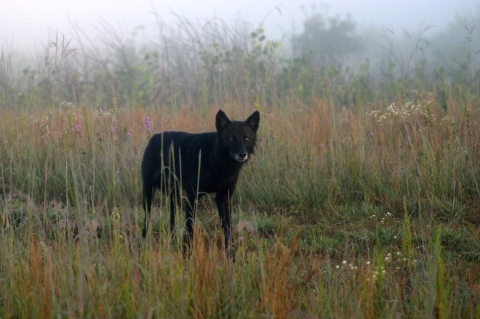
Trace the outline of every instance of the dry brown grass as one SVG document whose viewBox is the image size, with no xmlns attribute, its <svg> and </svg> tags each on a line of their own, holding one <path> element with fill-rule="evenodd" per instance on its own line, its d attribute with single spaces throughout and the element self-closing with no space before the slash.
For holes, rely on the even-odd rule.
<svg viewBox="0 0 480 319">
<path fill-rule="evenodd" d="M 433 121 L 425 112 L 402 118 L 391 115 L 389 125 L 379 123 L 368 111 L 339 110 L 332 114 L 332 106 L 320 99 L 309 106 L 274 110 L 262 109 L 257 155 L 244 169 L 235 199 L 236 213 L 252 225 L 236 230 L 238 254 L 235 265 L 225 259 L 218 225 L 210 225 L 218 218 L 206 198 L 190 256 L 184 259 L 175 242 L 168 239 L 165 224 L 164 203 L 159 199 L 153 218 L 152 237 L 143 242 L 138 236 L 140 208 L 139 170 L 141 155 L 150 135 L 161 130 L 212 131 L 217 108 L 143 109 L 112 109 L 99 112 L 84 108 L 63 107 L 52 111 L 40 110 L 30 114 L 20 111 L 3 112 L 0 121 L 1 173 L 2 191 L 0 267 L 1 317 L 143 317 L 152 318 L 179 317 L 307 318 L 324 317 L 421 317 L 434 315 L 433 309 L 442 309 L 447 317 L 474 317 L 479 308 L 474 251 L 478 248 L 478 232 L 472 231 L 480 220 L 478 208 L 479 137 L 480 112 L 474 108 L 466 114 L 464 107 L 450 108 L 446 115 L 433 101 L 430 105 Z M 412 253 L 417 262 L 385 254 L 402 249 L 403 221 L 406 212 L 411 219 Z M 438 257 L 433 232 L 443 220 L 449 228 L 443 230 L 441 242 L 451 254 Z M 254 110 L 226 104 L 222 109 L 235 120 L 245 119 Z M 377 217 L 387 212 L 391 212 L 386 223 Z M 447 299 L 434 299 L 434 293 L 452 296 Z M 152 131 L 145 124 L 145 118 L 150 118 Z M 446 272 L 437 276 L 442 266 Z"/>
</svg>

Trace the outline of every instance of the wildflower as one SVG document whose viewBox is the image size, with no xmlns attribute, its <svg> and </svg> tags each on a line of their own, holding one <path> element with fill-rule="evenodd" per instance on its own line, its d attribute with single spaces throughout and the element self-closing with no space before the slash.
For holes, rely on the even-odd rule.
<svg viewBox="0 0 480 319">
<path fill-rule="evenodd" d="M 151 123 L 151 121 L 149 117 L 146 117 L 144 120 L 144 125 L 148 133 L 151 133 L 152 128 Z"/>
<path fill-rule="evenodd" d="M 78 121 L 74 128 L 75 133 L 80 133 L 81 127 L 81 125 Z"/>
<path fill-rule="evenodd" d="M 260 139 L 259 141 L 259 145 L 262 149 L 264 145 L 264 140 L 262 139 Z"/>
</svg>

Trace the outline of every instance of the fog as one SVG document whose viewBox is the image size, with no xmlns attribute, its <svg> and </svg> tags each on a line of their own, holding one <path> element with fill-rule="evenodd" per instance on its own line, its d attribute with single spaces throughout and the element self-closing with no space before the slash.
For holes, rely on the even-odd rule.
<svg viewBox="0 0 480 319">
<path fill-rule="evenodd" d="M 68 38 L 73 37 L 72 25 L 77 25 L 88 37 L 95 37 L 98 33 L 98 26 L 101 21 L 105 21 L 122 30 L 132 30 L 138 26 L 143 26 L 144 37 L 148 39 L 156 36 L 156 23 L 159 16 L 166 25 L 175 23 L 178 15 L 194 21 L 207 24 L 212 18 L 218 18 L 228 23 L 236 21 L 246 21 L 253 29 L 262 23 L 269 37 L 278 39 L 294 30 L 300 32 L 306 15 L 315 6 L 315 10 L 329 16 L 350 16 L 359 29 L 374 26 L 381 29 L 417 31 L 428 26 L 435 26 L 430 33 L 438 32 L 455 22 L 455 16 L 478 11 L 478 4 L 476 0 L 461 0 L 457 1 L 445 0 L 404 0 L 400 1 L 368 0 L 359 1 L 343 0 L 318 2 L 289 0 L 237 1 L 227 1 L 215 0 L 211 1 L 169 0 L 158 1 L 150 0 L 86 0 L 82 1 L 70 0 L 25 0 L 19 1 L 1 0 L 0 21 L 0 43 L 3 49 L 12 52 L 33 52 L 54 40 L 58 33 Z"/>
<path fill-rule="evenodd" d="M 221 105 L 229 101 L 236 101 L 246 106 L 255 103 L 271 106 L 282 103 L 293 96 L 308 105 L 313 99 L 331 95 L 342 106 L 355 107 L 373 102 L 385 105 L 401 96 L 415 100 L 420 91 L 441 96 L 445 102 L 448 95 L 465 90 L 476 97 L 480 94 L 480 74 L 477 59 L 480 48 L 480 9 L 477 0 L 414 0 L 390 1 L 382 0 L 309 2 L 288 0 L 244 1 L 219 1 L 90 0 L 12 1 L 1 0 L 0 19 L 0 103 L 15 106 L 20 95 L 31 108 L 43 105 L 61 105 L 65 100 L 74 104 L 97 106 L 113 98 L 121 105 L 157 106 L 162 105 L 188 105 L 195 108 L 200 103 Z"/>
</svg>

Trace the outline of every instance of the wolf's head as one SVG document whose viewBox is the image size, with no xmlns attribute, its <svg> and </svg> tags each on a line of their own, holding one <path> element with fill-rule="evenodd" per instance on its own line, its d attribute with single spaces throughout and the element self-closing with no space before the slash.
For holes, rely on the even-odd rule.
<svg viewBox="0 0 480 319">
<path fill-rule="evenodd" d="M 256 143 L 256 134 L 259 126 L 260 116 L 259 112 L 257 110 L 244 121 L 231 121 L 222 110 L 219 110 L 216 116 L 216 127 L 219 139 L 219 145 L 222 152 L 228 153 L 231 158 L 239 162 L 244 162 L 248 160 L 251 154 L 253 154 Z"/>
</svg>

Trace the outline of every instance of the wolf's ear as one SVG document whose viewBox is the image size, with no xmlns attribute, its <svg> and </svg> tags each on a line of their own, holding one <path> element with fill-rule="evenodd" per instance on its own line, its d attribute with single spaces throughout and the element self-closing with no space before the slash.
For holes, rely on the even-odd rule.
<svg viewBox="0 0 480 319">
<path fill-rule="evenodd" d="M 249 116 L 245 122 L 252 130 L 252 131 L 256 133 L 258 129 L 259 125 L 260 117 L 259 111 L 255 111 L 250 117 Z"/>
<path fill-rule="evenodd" d="M 216 115 L 216 128 L 219 133 L 223 131 L 231 122 L 226 115 L 222 110 L 219 110 Z"/>
</svg>

